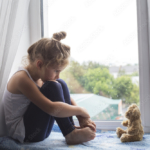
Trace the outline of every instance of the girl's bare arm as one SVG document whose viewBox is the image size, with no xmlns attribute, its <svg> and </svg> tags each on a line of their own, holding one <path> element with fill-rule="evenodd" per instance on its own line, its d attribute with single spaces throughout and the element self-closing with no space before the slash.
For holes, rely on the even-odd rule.
<svg viewBox="0 0 150 150">
<path fill-rule="evenodd" d="M 17 84 L 18 90 L 34 103 L 37 106 L 42 110 L 50 115 L 57 117 L 69 117 L 75 115 L 80 115 L 84 117 L 90 117 L 87 111 L 84 109 L 78 106 L 73 106 L 63 102 L 53 102 L 42 94 L 36 86 L 35 84 L 28 76 L 25 72 L 20 72 L 20 74 L 18 76 Z"/>
<path fill-rule="evenodd" d="M 70 97 L 72 105 L 75 106 L 77 106 L 77 103 L 73 100 L 74 99 Z M 78 119 L 79 120 L 81 116 L 77 115 L 76 116 Z"/>
</svg>

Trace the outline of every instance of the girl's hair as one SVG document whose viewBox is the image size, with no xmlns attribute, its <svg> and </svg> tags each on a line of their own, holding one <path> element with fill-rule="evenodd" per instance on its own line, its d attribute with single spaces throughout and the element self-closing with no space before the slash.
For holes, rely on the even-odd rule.
<svg viewBox="0 0 150 150">
<path fill-rule="evenodd" d="M 28 53 L 27 57 L 28 63 L 25 64 L 31 64 L 37 59 L 42 59 L 43 62 L 46 67 L 48 67 L 50 64 L 52 67 L 59 66 L 65 66 L 69 64 L 69 60 L 68 59 L 70 55 L 70 48 L 69 46 L 64 44 L 60 42 L 60 40 L 65 38 L 66 36 L 66 32 L 63 31 L 56 33 L 54 33 L 52 38 L 43 38 L 38 41 L 34 43 L 29 47 L 27 51 Z M 22 59 L 22 62 L 25 62 L 24 59 Z"/>
</svg>

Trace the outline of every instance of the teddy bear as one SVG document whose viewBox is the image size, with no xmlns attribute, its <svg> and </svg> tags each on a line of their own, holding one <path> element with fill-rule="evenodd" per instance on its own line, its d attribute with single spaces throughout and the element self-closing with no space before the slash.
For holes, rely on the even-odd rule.
<svg viewBox="0 0 150 150">
<path fill-rule="evenodd" d="M 141 124 L 141 117 L 140 119 L 141 114 L 139 109 L 137 105 L 135 104 L 133 104 L 129 106 L 125 114 L 125 117 L 128 119 L 124 121 L 123 120 L 122 125 L 127 127 L 126 131 L 125 129 L 124 131 L 123 129 L 119 127 L 116 129 L 116 133 L 119 138 L 120 138 L 121 142 L 126 142 L 141 141 L 143 138 L 144 133 L 143 128 L 143 126 Z"/>
</svg>

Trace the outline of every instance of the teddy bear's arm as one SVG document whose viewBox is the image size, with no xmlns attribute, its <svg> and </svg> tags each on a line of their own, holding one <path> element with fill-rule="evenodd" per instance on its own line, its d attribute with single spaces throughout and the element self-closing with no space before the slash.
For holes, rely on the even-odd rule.
<svg viewBox="0 0 150 150">
<path fill-rule="evenodd" d="M 138 128 L 132 128 L 132 127 L 128 129 L 128 134 L 133 135 L 138 133 L 139 132 Z"/>
<path fill-rule="evenodd" d="M 123 126 L 128 126 L 128 120 L 126 120 L 121 123 Z"/>
</svg>

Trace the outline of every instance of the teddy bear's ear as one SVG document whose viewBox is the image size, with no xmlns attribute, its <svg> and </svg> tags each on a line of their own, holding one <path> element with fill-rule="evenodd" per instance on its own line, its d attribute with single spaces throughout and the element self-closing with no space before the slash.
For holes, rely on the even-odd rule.
<svg viewBox="0 0 150 150">
<path fill-rule="evenodd" d="M 140 118 L 140 114 L 141 115 L 138 107 L 135 107 L 132 111 L 132 119 L 134 119 L 135 120 Z"/>
<path fill-rule="evenodd" d="M 138 107 L 134 102 L 131 106 L 131 107 L 135 108 Z"/>
</svg>

